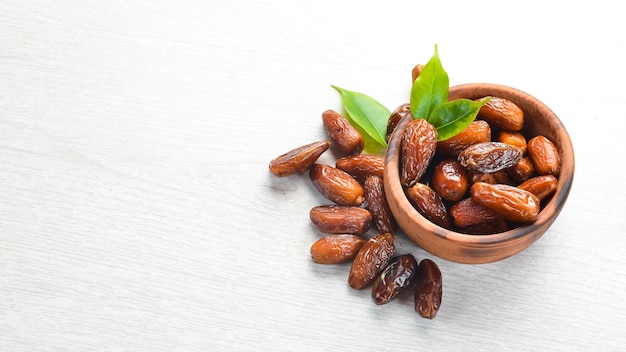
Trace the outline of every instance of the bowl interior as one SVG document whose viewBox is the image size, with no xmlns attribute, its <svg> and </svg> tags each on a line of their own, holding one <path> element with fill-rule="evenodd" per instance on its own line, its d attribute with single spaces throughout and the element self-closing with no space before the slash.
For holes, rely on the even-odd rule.
<svg viewBox="0 0 626 352">
<path fill-rule="evenodd" d="M 407 236 L 417 244 L 432 254 L 447 260 L 463 263 L 484 263 L 497 261 L 519 253 L 540 238 L 555 220 L 565 203 L 572 184 L 574 173 L 574 154 L 570 138 L 564 126 L 555 113 L 539 100 L 528 94 L 513 88 L 494 84 L 476 83 L 450 87 L 449 100 L 461 98 L 475 99 L 487 96 L 497 96 L 510 100 L 519 106 L 525 112 L 525 123 L 522 131 L 528 138 L 541 134 L 550 139 L 558 148 L 561 160 L 561 169 L 556 192 L 543 207 L 536 221 L 501 233 L 486 235 L 471 235 L 448 230 L 434 224 L 425 218 L 415 209 L 406 196 L 399 180 L 400 141 L 402 132 L 412 117 L 408 116 L 399 123 L 390 139 L 385 158 L 385 172 L 384 176 L 385 190 L 390 208 L 400 227 Z"/>
</svg>

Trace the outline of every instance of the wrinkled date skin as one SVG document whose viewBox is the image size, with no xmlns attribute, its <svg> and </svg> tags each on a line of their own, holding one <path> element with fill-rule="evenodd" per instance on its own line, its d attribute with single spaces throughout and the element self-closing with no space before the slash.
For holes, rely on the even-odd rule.
<svg viewBox="0 0 626 352">
<path fill-rule="evenodd" d="M 471 198 L 466 198 L 453 205 L 450 210 L 450 216 L 455 226 L 459 228 L 465 228 L 471 226 L 481 225 L 486 223 L 490 223 L 500 217 L 499 215 L 492 210 L 476 202 Z"/>
<path fill-rule="evenodd" d="M 478 116 L 486 121 L 491 125 L 503 130 L 512 131 L 518 131 L 522 129 L 524 121 L 524 114 L 523 110 L 510 100 L 498 97 L 492 97 L 485 105 L 483 105 L 480 110 Z"/>
<path fill-rule="evenodd" d="M 470 189 L 471 196 L 474 201 L 492 210 L 507 220 L 524 223 L 535 221 L 540 209 L 540 201 L 536 196 L 529 192 L 516 187 L 502 184 L 489 184 L 480 182 L 472 185 Z"/>
<path fill-rule="evenodd" d="M 384 165 L 384 158 L 382 155 L 370 154 L 359 154 L 355 155 L 339 158 L 336 162 L 335 167 L 346 172 L 361 182 L 363 182 L 367 176 L 373 175 L 383 177 Z"/>
<path fill-rule="evenodd" d="M 523 154 L 527 151 L 527 142 L 525 136 L 520 132 L 507 131 L 503 130 L 498 132 L 497 139 L 498 141 L 515 146 L 521 149 Z"/>
<path fill-rule="evenodd" d="M 498 181 L 495 175 L 490 173 L 486 173 L 475 171 L 469 171 L 468 174 L 470 180 L 470 184 L 473 184 L 479 182 L 484 182 L 492 184 L 498 183 Z"/>
<path fill-rule="evenodd" d="M 363 202 L 363 198 L 364 192 L 362 186 L 351 176 L 345 172 L 329 165 L 319 164 L 315 164 L 310 168 L 309 175 L 311 180 L 314 185 L 325 197 L 339 205 L 347 205 L 360 206 Z"/>
<path fill-rule="evenodd" d="M 541 176 L 537 176 L 529 179 L 520 184 L 518 188 L 525 190 L 533 194 L 541 201 L 545 199 L 556 191 L 558 185 L 558 181 L 556 177 L 552 175 L 543 175 Z"/>
<path fill-rule="evenodd" d="M 486 142 L 473 145 L 463 150 L 458 156 L 458 160 L 463 166 L 469 170 L 487 173 L 493 173 L 505 169 L 514 165 L 523 157 L 522 152 L 520 148 L 501 142 Z"/>
<path fill-rule="evenodd" d="M 488 222 L 472 225 L 459 229 L 459 232 L 468 234 L 477 235 L 481 235 L 494 234 L 504 232 L 510 230 L 509 225 L 507 221 L 503 218 L 498 216 L 495 220 Z"/>
<path fill-rule="evenodd" d="M 327 134 L 334 145 L 339 150 L 342 155 L 347 155 L 358 154 L 363 150 L 364 142 L 362 135 L 351 125 L 347 119 L 338 113 L 332 110 L 327 110 L 322 113 L 322 122 Z"/>
<path fill-rule="evenodd" d="M 402 136 L 401 147 L 401 160 L 402 164 L 401 177 L 401 183 L 407 188 L 413 186 L 422 177 L 426 170 L 435 153 L 437 145 L 437 132 L 434 126 L 423 119 L 416 119 L 409 122 Z"/>
<path fill-rule="evenodd" d="M 387 123 L 386 136 L 386 140 L 389 140 L 392 133 L 399 122 L 407 113 L 410 113 L 410 104 L 406 103 L 400 106 L 393 111 L 389 118 Z"/>
<path fill-rule="evenodd" d="M 358 235 L 344 234 L 338 235 L 329 235 L 318 240 L 310 247 L 310 252 L 313 262 L 320 264 L 335 264 L 345 262 L 353 259 L 366 242 L 366 240 Z"/>
<path fill-rule="evenodd" d="M 534 166 L 530 158 L 526 157 L 522 157 L 518 163 L 510 167 L 505 170 L 506 174 L 511 178 L 511 180 L 517 183 L 521 183 L 527 180 L 533 175 L 534 171 Z"/>
<path fill-rule="evenodd" d="M 363 288 L 374 280 L 387 264 L 390 260 L 395 252 L 394 237 L 391 233 L 383 233 L 374 236 L 367 241 L 359 251 L 353 261 L 348 278 L 348 282 L 351 288 L 358 290 Z"/>
<path fill-rule="evenodd" d="M 364 199 L 364 207 L 371 212 L 373 220 L 380 233 L 390 233 L 394 234 L 396 230 L 396 223 L 388 204 L 384 189 L 383 179 L 378 176 L 368 176 L 363 185 L 365 194 Z"/>
<path fill-rule="evenodd" d="M 418 268 L 418 264 L 415 258 L 412 254 L 404 254 L 399 256 L 393 257 L 389 263 L 378 276 L 372 287 L 371 297 L 375 304 L 380 305 L 385 304 L 396 298 L 401 291 L 412 285 L 412 280 Z"/>
<path fill-rule="evenodd" d="M 443 155 L 448 155 L 455 156 L 468 147 L 474 144 L 492 141 L 491 140 L 491 129 L 488 123 L 483 120 L 474 120 L 470 125 L 456 135 L 443 141 L 439 141 L 437 144 L 437 152 Z"/>
<path fill-rule="evenodd" d="M 283 177 L 302 172 L 307 171 L 330 146 L 330 141 L 326 140 L 323 140 L 298 147 L 286 153 L 275 158 L 269 164 L 269 171 L 273 174 L 279 177 Z"/>
<path fill-rule="evenodd" d="M 463 198 L 467 191 L 469 182 L 467 174 L 462 165 L 457 160 L 447 159 L 438 163 L 435 167 L 432 177 L 432 187 L 443 199 L 454 202 Z"/>
<path fill-rule="evenodd" d="M 451 229 L 450 222 L 446 208 L 440 196 L 431 188 L 427 185 L 421 183 L 417 183 L 407 190 L 407 195 L 409 199 L 419 212 L 426 218 L 435 224 L 444 228 Z"/>
<path fill-rule="evenodd" d="M 419 264 L 414 280 L 415 282 L 414 301 L 415 305 L 415 309 L 423 318 L 434 319 L 442 303 L 442 294 L 443 290 L 442 275 L 440 270 L 436 263 L 428 259 L 423 259 Z"/>
<path fill-rule="evenodd" d="M 368 231 L 372 218 L 371 213 L 366 209 L 354 206 L 326 205 L 313 207 L 310 211 L 310 219 L 315 226 L 320 232 L 330 234 L 354 234 L 361 235 Z"/>
<path fill-rule="evenodd" d="M 529 139 L 527 148 L 528 153 L 535 167 L 535 169 L 539 175 L 553 175 L 558 177 L 560 169 L 560 159 L 558 151 L 555 145 L 547 138 L 544 136 L 540 135 Z"/>
</svg>

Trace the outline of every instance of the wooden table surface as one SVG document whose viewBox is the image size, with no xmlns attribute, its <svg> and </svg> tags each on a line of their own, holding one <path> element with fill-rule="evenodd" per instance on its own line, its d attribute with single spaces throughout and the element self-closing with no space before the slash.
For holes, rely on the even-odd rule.
<svg viewBox="0 0 626 352">
<path fill-rule="evenodd" d="M 626 229 L 624 170 L 626 101 L 622 85 L 626 77 L 626 27 L 617 5 L 607 1 L 560 3 L 443 2 L 207 1 L 163 1 L 51 2 L 37 0 L 0 2 L 0 345 L 1 351 L 289 351 L 512 350 L 623 351 L 626 347 L 626 274 Z M 269 160 L 297 146 L 324 138 L 320 114 L 327 109 L 341 110 L 341 100 L 330 84 L 369 94 L 391 109 L 409 100 L 411 68 L 430 59 L 435 43 L 451 83 L 489 82 L 512 86 L 536 96 L 555 111 L 571 134 L 576 156 L 574 186 L 559 218 L 541 239 L 519 255 L 492 264 L 462 265 L 434 257 L 398 234 L 397 251 L 437 261 L 444 275 L 443 305 L 434 321 L 418 317 L 408 294 L 384 306 L 374 306 L 368 289 L 356 291 L 347 286 L 348 265 L 315 265 L 309 257 L 309 246 L 321 236 L 307 218 L 311 207 L 328 202 L 312 187 L 306 174 L 277 179 L 268 172 Z M 332 155 L 325 154 L 320 161 L 332 162 Z"/>
</svg>

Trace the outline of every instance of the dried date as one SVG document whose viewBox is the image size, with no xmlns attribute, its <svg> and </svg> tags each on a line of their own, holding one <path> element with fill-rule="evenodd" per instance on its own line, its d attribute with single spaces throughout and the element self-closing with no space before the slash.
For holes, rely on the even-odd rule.
<svg viewBox="0 0 626 352">
<path fill-rule="evenodd" d="M 439 141 L 437 144 L 437 152 L 443 155 L 450 155 L 455 156 L 468 147 L 475 144 L 491 141 L 491 129 L 488 123 L 483 120 L 474 120 L 470 125 L 456 135 L 443 141 Z"/>
<path fill-rule="evenodd" d="M 364 207 L 371 212 L 374 224 L 375 224 L 380 233 L 395 233 L 396 229 L 396 223 L 389 207 L 384 189 L 383 180 L 381 177 L 372 175 L 366 178 L 363 186 L 365 194 L 364 199 Z"/>
<path fill-rule="evenodd" d="M 348 282 L 350 287 L 357 290 L 361 289 L 372 282 L 388 263 L 395 251 L 394 236 L 390 233 L 382 233 L 372 237 L 364 244 L 355 257 L 351 266 L 348 278 Z"/>
<path fill-rule="evenodd" d="M 499 215 L 492 210 L 476 202 L 471 198 L 466 198 L 453 205 L 450 210 L 450 216 L 455 226 L 459 228 L 462 228 L 490 223 L 500 217 Z"/>
<path fill-rule="evenodd" d="M 432 187 L 443 199 L 454 202 L 460 200 L 466 193 L 468 189 L 468 177 L 466 172 L 462 165 L 457 160 L 449 159 L 441 161 L 435 166 L 432 177 Z"/>
<path fill-rule="evenodd" d="M 331 110 L 327 110 L 322 113 L 322 122 L 328 136 L 334 145 L 342 155 L 351 155 L 360 153 L 363 149 L 364 145 L 364 141 L 362 136 L 355 127 L 352 126 L 347 119 L 335 111 Z"/>
<path fill-rule="evenodd" d="M 408 113 L 410 113 L 410 104 L 406 103 L 398 107 L 390 116 L 387 123 L 386 134 L 386 140 L 388 141 L 392 133 L 397 125 L 404 116 Z"/>
<path fill-rule="evenodd" d="M 458 155 L 458 159 L 463 166 L 472 171 L 477 171 L 485 173 L 493 173 L 515 165 L 523 156 L 520 148 L 501 142 L 485 142 L 472 145 L 465 149 Z"/>
<path fill-rule="evenodd" d="M 554 143 L 544 136 L 540 135 L 529 139 L 527 150 L 535 168 L 535 169 L 539 175 L 545 175 L 550 174 L 558 177 L 560 169 L 560 159 L 558 151 Z"/>
<path fill-rule="evenodd" d="M 360 206 L 363 202 L 363 198 L 364 192 L 362 186 L 351 176 L 345 172 L 329 165 L 321 164 L 315 164 L 310 168 L 309 175 L 311 180 L 314 185 L 320 192 L 325 197 L 339 205 L 347 205 Z"/>
<path fill-rule="evenodd" d="M 521 149 L 523 154 L 526 152 L 527 146 L 527 142 L 525 137 L 521 132 L 517 132 L 502 130 L 498 132 L 497 139 L 498 141 L 515 146 Z"/>
<path fill-rule="evenodd" d="M 441 305 L 443 289 L 442 275 L 440 270 L 436 263 L 429 259 L 423 259 L 419 264 L 415 277 L 415 286 L 414 297 L 415 309 L 423 318 L 434 319 Z"/>
<path fill-rule="evenodd" d="M 513 181 L 517 183 L 521 183 L 527 180 L 533 175 L 534 171 L 534 167 L 532 161 L 527 157 L 522 157 L 518 163 L 510 167 L 505 170 L 506 174 Z"/>
<path fill-rule="evenodd" d="M 361 182 L 363 182 L 367 176 L 372 175 L 383 177 L 384 165 L 384 156 L 373 154 L 356 154 L 358 155 L 347 156 L 337 159 L 335 167 L 346 172 Z"/>
<path fill-rule="evenodd" d="M 320 264 L 335 264 L 345 262 L 353 259 L 366 242 L 366 240 L 358 235 L 344 234 L 338 235 L 329 235 L 318 240 L 310 247 L 310 252 L 313 262 Z"/>
<path fill-rule="evenodd" d="M 418 78 L 425 66 L 422 64 L 416 64 L 412 70 L 412 82 L 413 82 Z"/>
<path fill-rule="evenodd" d="M 509 230 L 509 225 L 507 221 L 503 218 L 498 216 L 495 220 L 489 222 L 472 225 L 459 229 L 459 232 L 469 234 L 475 235 L 479 235 L 494 234 L 504 232 Z"/>
<path fill-rule="evenodd" d="M 518 188 L 525 190 L 533 194 L 541 201 L 545 199 L 556 191 L 558 185 L 558 181 L 556 177 L 552 175 L 544 175 L 540 176 L 537 176 L 529 179 L 520 184 Z"/>
<path fill-rule="evenodd" d="M 483 105 L 480 110 L 478 116 L 486 121 L 491 125 L 503 130 L 512 131 L 518 131 L 522 129 L 524 121 L 524 114 L 523 110 L 510 100 L 498 97 L 492 97 L 485 105 Z"/>
<path fill-rule="evenodd" d="M 322 233 L 333 234 L 354 234 L 361 235 L 368 231 L 372 218 L 372 214 L 366 209 L 354 206 L 326 205 L 313 207 L 310 211 L 310 218 L 315 227 Z"/>
<path fill-rule="evenodd" d="M 308 170 L 325 151 L 329 149 L 330 145 L 330 141 L 324 140 L 301 146 L 292 150 L 273 159 L 269 164 L 269 171 L 273 174 L 279 177 L 283 177 Z"/>
<path fill-rule="evenodd" d="M 444 228 L 451 228 L 450 222 L 446 208 L 440 196 L 431 188 L 427 185 L 419 182 L 407 190 L 407 196 L 416 209 L 426 218 L 435 224 Z"/>
<path fill-rule="evenodd" d="M 540 201 L 536 196 L 529 192 L 516 187 L 500 184 L 490 184 L 478 182 L 472 185 L 470 189 L 471 196 L 474 201 L 492 210 L 507 220 L 524 223 L 535 221 L 540 209 Z"/>
<path fill-rule="evenodd" d="M 413 284 L 412 280 L 418 268 L 418 264 L 415 258 L 412 254 L 404 254 L 392 258 L 389 263 L 377 277 L 373 284 L 372 288 L 371 297 L 375 304 L 380 305 L 385 304 L 396 298 L 399 293 Z"/>
<path fill-rule="evenodd" d="M 406 187 L 410 187 L 418 181 L 425 172 L 436 151 L 437 141 L 437 132 L 434 126 L 423 119 L 416 119 L 409 122 L 402 136 L 401 151 L 402 158 L 401 183 Z"/>
</svg>

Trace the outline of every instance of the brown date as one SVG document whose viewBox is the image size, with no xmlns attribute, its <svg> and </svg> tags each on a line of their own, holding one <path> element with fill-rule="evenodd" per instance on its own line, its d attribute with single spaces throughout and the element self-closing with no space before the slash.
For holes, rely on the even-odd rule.
<svg viewBox="0 0 626 352">
<path fill-rule="evenodd" d="M 524 114 L 523 110 L 510 100 L 498 97 L 492 97 L 485 105 L 483 105 L 480 110 L 478 116 L 486 121 L 491 125 L 500 129 L 510 131 L 518 131 L 522 129 L 524 121 Z M 487 98 L 482 98 L 482 100 Z"/>
<path fill-rule="evenodd" d="M 544 136 L 540 135 L 529 139 L 527 148 L 528 153 L 538 174 L 541 175 L 545 175 L 550 174 L 558 177 L 560 169 L 560 159 L 558 151 L 555 145 L 547 138 Z"/>
<path fill-rule="evenodd" d="M 419 264 L 414 280 L 415 284 L 414 299 L 415 309 L 423 318 L 434 319 L 441 305 L 442 301 L 443 285 L 441 272 L 436 263 L 429 259 L 423 259 Z"/>
<path fill-rule="evenodd" d="M 322 113 L 322 122 L 328 136 L 334 145 L 342 155 L 351 155 L 360 153 L 363 149 L 364 145 L 364 141 L 362 136 L 357 129 L 352 126 L 347 119 L 338 113 L 332 110 L 327 110 Z"/>
<path fill-rule="evenodd" d="M 382 177 L 372 175 L 367 177 L 364 182 L 364 207 L 371 212 L 373 221 L 380 233 L 395 233 L 396 229 L 396 223 L 389 207 L 384 189 L 383 181 Z"/>
<path fill-rule="evenodd" d="M 492 184 L 498 183 L 497 177 L 493 175 L 495 174 L 490 173 L 486 173 L 477 171 L 473 171 L 469 170 L 468 173 L 469 178 L 471 184 L 479 182 L 484 182 Z"/>
<path fill-rule="evenodd" d="M 380 305 L 387 303 L 396 298 L 399 293 L 408 287 L 414 282 L 412 280 L 418 268 L 418 264 L 415 258 L 412 254 L 404 254 L 392 258 L 389 263 L 377 277 L 373 284 L 372 288 L 371 297 L 375 304 Z"/>
<path fill-rule="evenodd" d="M 344 234 L 337 235 L 329 235 L 318 240 L 311 246 L 310 251 L 313 262 L 320 264 L 335 264 L 345 262 L 351 260 L 356 256 L 358 252 L 366 242 L 366 240 L 358 235 Z"/>
<path fill-rule="evenodd" d="M 419 182 L 407 190 L 407 196 L 418 211 L 427 219 L 437 225 L 444 228 L 451 228 L 450 222 L 446 208 L 440 196 L 431 188 L 427 185 Z"/>
<path fill-rule="evenodd" d="M 455 226 L 459 228 L 464 228 L 489 223 L 501 217 L 492 210 L 476 202 L 471 198 L 466 198 L 453 205 L 450 210 L 450 216 Z"/>
<path fill-rule="evenodd" d="M 381 177 L 383 176 L 384 166 L 384 158 L 382 155 L 370 154 L 356 154 L 358 155 L 347 156 L 337 159 L 335 167 L 346 172 L 362 183 L 368 175 L 375 175 Z"/>
<path fill-rule="evenodd" d="M 401 183 L 406 187 L 410 187 L 417 182 L 422 177 L 426 170 L 435 153 L 437 142 L 437 132 L 434 126 L 423 119 L 414 119 L 408 123 L 406 128 L 402 136 L 401 147 L 402 168 L 401 173 Z"/>
<path fill-rule="evenodd" d="M 437 152 L 443 155 L 451 155 L 456 156 L 464 149 L 474 144 L 488 142 L 491 140 L 491 129 L 488 123 L 483 120 L 474 120 L 470 125 L 456 135 L 443 141 L 439 141 L 437 144 Z"/>
<path fill-rule="evenodd" d="M 468 171 L 468 175 L 471 181 L 471 184 L 479 182 L 484 182 L 492 184 L 496 184 L 501 183 L 503 184 L 514 185 L 514 181 L 508 176 L 507 172 L 510 168 L 505 169 L 491 173 L 487 173 L 476 171 Z"/>
<path fill-rule="evenodd" d="M 493 173 L 505 169 L 514 165 L 522 158 L 522 153 L 520 148 L 500 142 L 485 142 L 472 145 L 465 149 L 458 155 L 458 159 L 463 166 L 472 171 L 477 171 L 487 173 Z"/>
<path fill-rule="evenodd" d="M 510 167 L 505 170 L 506 174 L 510 179 L 516 183 L 520 183 L 525 181 L 533 175 L 534 171 L 534 167 L 532 161 L 527 157 L 522 157 L 518 163 Z"/>
<path fill-rule="evenodd" d="M 313 207 L 310 211 L 310 218 L 315 227 L 322 233 L 333 234 L 354 234 L 361 235 L 368 231 L 372 218 L 372 214 L 366 209 L 354 206 L 326 205 Z"/>
<path fill-rule="evenodd" d="M 529 179 L 519 185 L 518 188 L 525 190 L 535 195 L 541 201 L 545 199 L 556 191 L 558 185 L 558 181 L 556 177 L 552 175 L 544 175 L 540 176 L 537 176 Z"/>
<path fill-rule="evenodd" d="M 269 171 L 276 176 L 281 177 L 303 172 L 309 169 L 315 162 L 330 146 L 330 141 L 324 140 L 301 146 L 292 150 L 273 159 L 269 164 Z"/>
<path fill-rule="evenodd" d="M 540 210 L 540 201 L 536 196 L 529 192 L 513 186 L 498 184 L 489 184 L 480 182 L 472 185 L 470 189 L 471 196 L 474 201 L 492 210 L 507 220 L 524 223 L 531 222 L 535 220 Z"/>
<path fill-rule="evenodd" d="M 498 141 L 515 146 L 521 149 L 523 155 L 526 151 L 527 147 L 527 142 L 525 137 L 521 132 L 517 132 L 502 130 L 498 132 L 497 139 Z"/>
<path fill-rule="evenodd" d="M 414 82 L 419 76 L 424 68 L 424 65 L 422 64 L 416 64 L 412 70 L 412 82 Z"/>
<path fill-rule="evenodd" d="M 406 103 L 399 106 L 390 116 L 387 123 L 386 136 L 386 140 L 388 141 L 393 131 L 401 119 L 408 113 L 410 113 L 410 103 Z"/>
<path fill-rule="evenodd" d="M 384 268 L 392 257 L 395 251 L 394 236 L 390 233 L 381 233 L 370 238 L 361 248 L 355 257 L 352 263 L 348 278 L 348 282 L 350 287 L 357 290 L 361 289 L 373 281 L 376 277 Z"/>
<path fill-rule="evenodd" d="M 459 232 L 469 234 L 475 235 L 479 235 L 494 234 L 504 232 L 509 230 L 509 226 L 507 222 L 504 218 L 498 216 L 495 220 L 488 222 L 469 226 L 459 229 Z"/>
<path fill-rule="evenodd" d="M 508 175 L 506 171 L 509 169 L 506 169 L 502 170 L 491 173 L 494 177 L 496 181 L 495 183 L 498 184 L 515 185 L 515 183 Z"/>
<path fill-rule="evenodd" d="M 432 177 L 432 188 L 444 199 L 450 201 L 458 201 L 466 194 L 468 187 L 468 176 L 464 168 L 457 160 L 449 159 L 444 159 L 435 166 Z"/>
<path fill-rule="evenodd" d="M 320 192 L 325 197 L 339 205 L 347 205 L 360 206 L 363 202 L 363 196 L 364 192 L 362 186 L 351 176 L 347 173 L 334 167 L 323 164 L 315 164 L 310 168 L 309 175 L 311 180 L 314 185 Z"/>
</svg>

